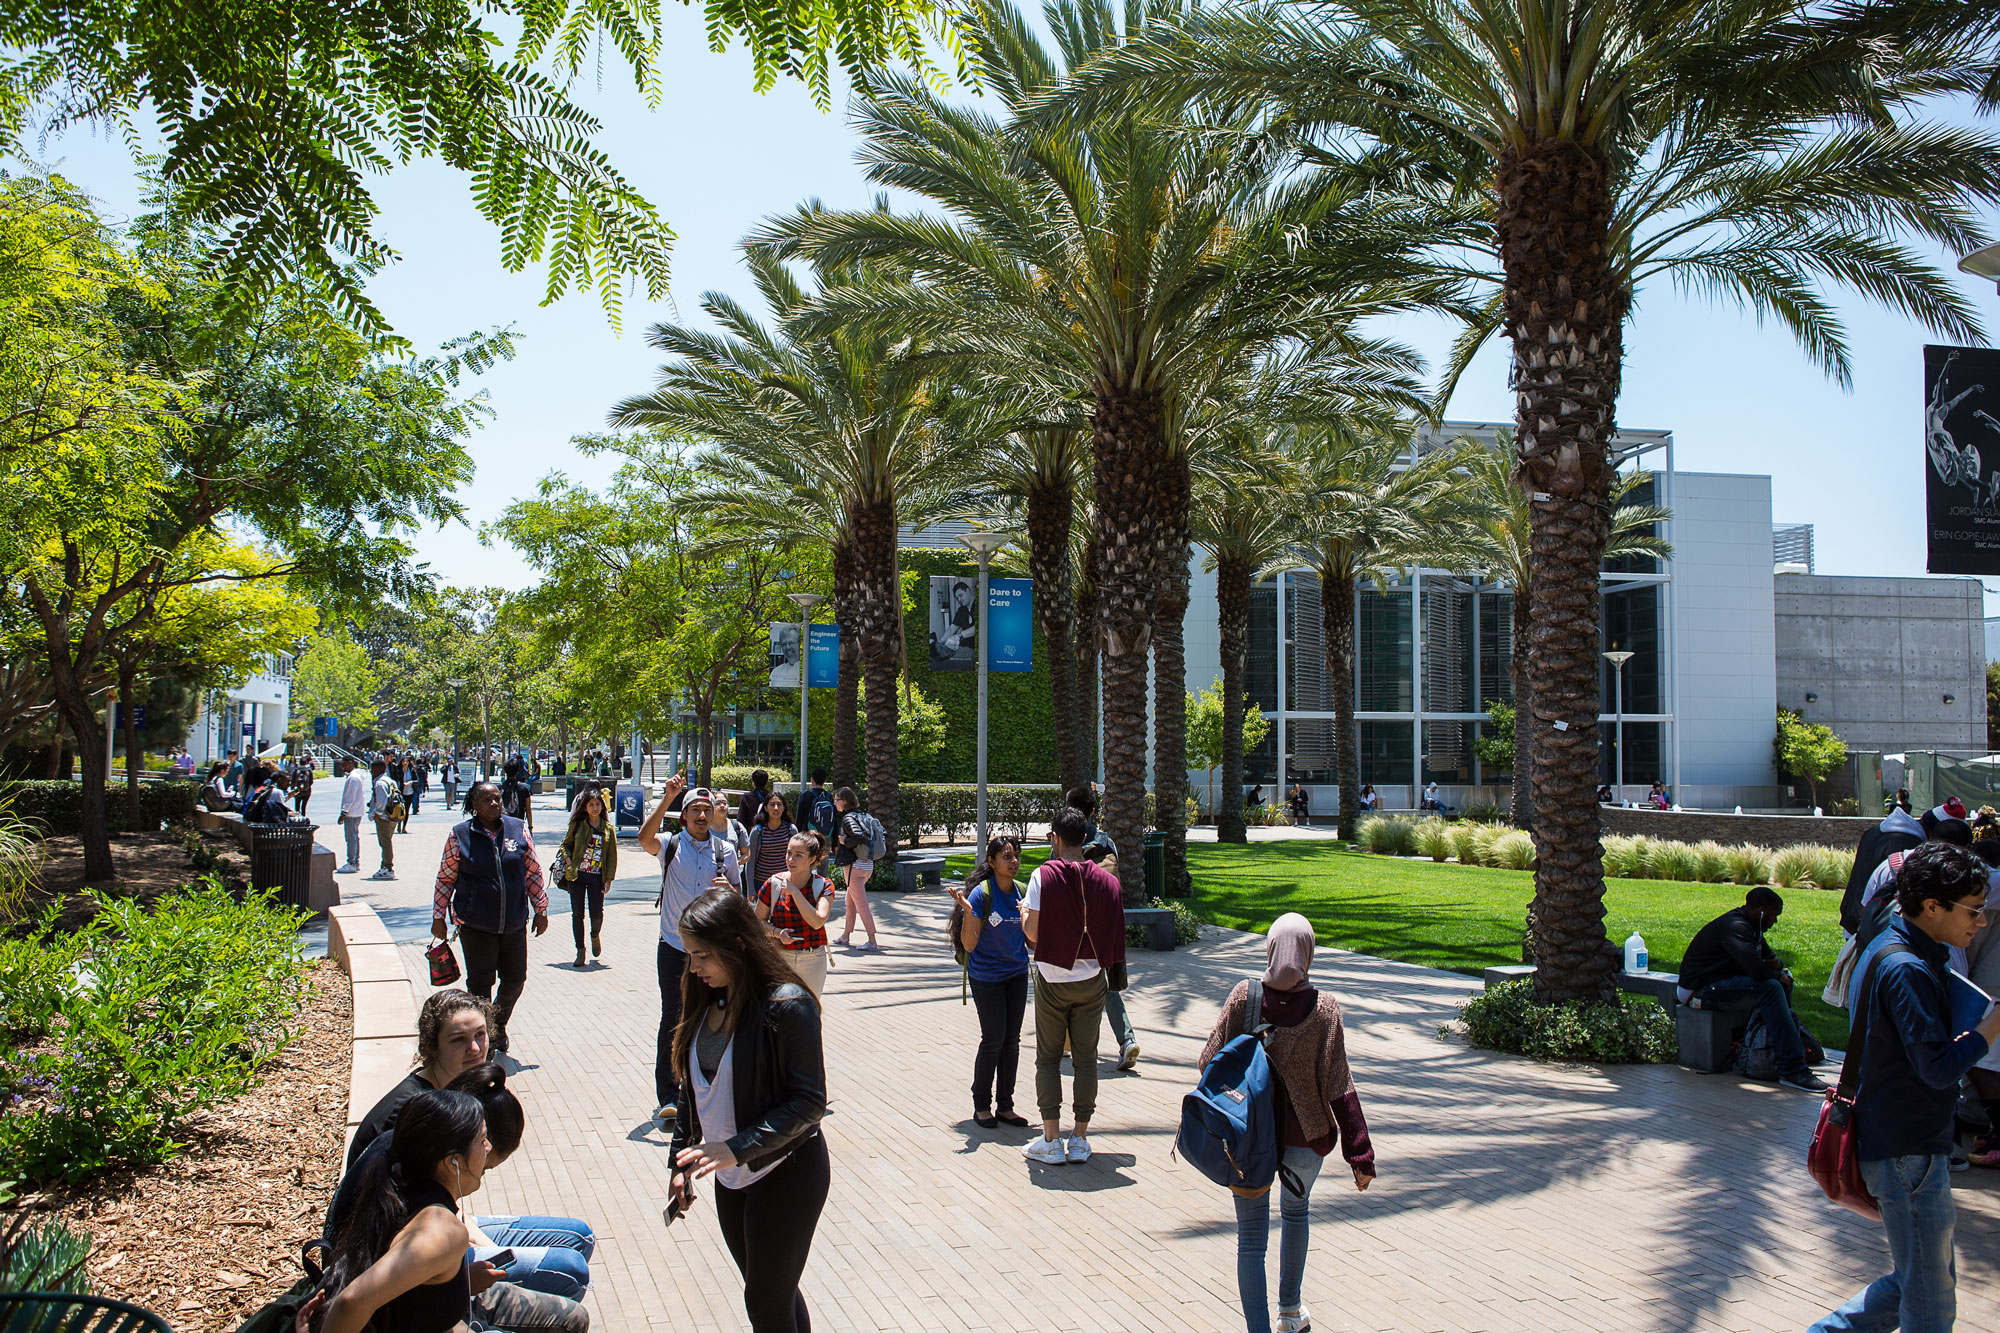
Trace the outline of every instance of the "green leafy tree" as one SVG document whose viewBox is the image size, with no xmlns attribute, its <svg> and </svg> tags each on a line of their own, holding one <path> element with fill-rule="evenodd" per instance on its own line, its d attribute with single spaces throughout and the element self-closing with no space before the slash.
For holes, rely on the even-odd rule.
<svg viewBox="0 0 2000 1333">
<path fill-rule="evenodd" d="M 1491 772 L 1511 772 L 1520 760 L 1517 735 L 1515 707 L 1497 698 L 1485 709 L 1488 720 L 1473 743 L 1476 756 Z M 1516 792 L 1521 789 L 1517 776 Z"/>
<path fill-rule="evenodd" d="M 324 627 L 312 635 L 295 660 L 291 693 L 294 730 L 309 730 L 312 719 L 323 716 L 338 718 L 343 728 L 368 729 L 377 724 L 376 699 L 383 681 L 367 651 L 344 625 Z"/>
<path fill-rule="evenodd" d="M 1186 693 L 1187 753 L 1192 766 L 1208 770 L 1208 807 L 1220 823 L 1223 808 L 1234 807 L 1240 825 L 1241 815 L 1240 783 L 1234 790 L 1225 782 L 1224 795 L 1231 798 L 1218 807 L 1215 795 L 1215 771 L 1224 761 L 1229 724 L 1235 723 L 1235 748 L 1238 755 L 1261 744 L 1270 729 L 1270 721 L 1247 700 L 1241 700 L 1234 709 L 1229 708 L 1222 682 L 1216 681 L 1199 693 Z"/>
<path fill-rule="evenodd" d="M 1811 803 L 1818 807 L 1817 786 L 1841 766 L 1847 758 L 1847 746 L 1828 725 L 1806 721 L 1798 712 L 1778 706 L 1777 723 L 1774 738 L 1774 765 L 1780 776 L 1805 779 L 1808 783 Z"/>
<path fill-rule="evenodd" d="M 368 179 L 417 158 L 435 158 L 473 178 L 475 205 L 502 233 L 502 260 L 511 272 L 546 260 L 548 300 L 574 287 L 595 287 L 614 316 L 623 284 L 636 277 L 654 301 L 666 295 L 669 229 L 592 141 L 601 125 L 571 99 L 571 84 L 612 48 L 650 104 L 658 105 L 664 68 L 660 0 L 423 0 L 413 5 L 355 0 L 269 7 L 232 0 L 202 8 L 126 3 L 12 6 L 0 27 L 10 57 L 0 75 L 0 147 L 24 152 L 35 132 L 93 120 L 133 136 L 155 120 L 166 145 L 159 169 L 182 193 L 192 217 L 224 229 L 213 237 L 224 288 L 251 309 L 294 278 L 329 291 L 343 314 L 372 336 L 386 327 L 362 290 L 366 274 L 395 255 L 372 229 L 377 210 Z M 760 92 L 783 73 L 803 78 L 824 105 L 836 60 L 852 77 L 897 56 L 929 69 L 923 45 L 932 10 L 926 0 L 784 0 L 771 6 L 704 0 L 711 49 L 746 43 Z M 505 42 L 488 26 L 496 19 L 515 36 Z"/>
</svg>

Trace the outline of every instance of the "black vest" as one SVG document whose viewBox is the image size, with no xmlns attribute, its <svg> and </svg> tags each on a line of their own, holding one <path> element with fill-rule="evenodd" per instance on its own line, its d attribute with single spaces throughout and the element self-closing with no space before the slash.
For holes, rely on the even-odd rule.
<svg viewBox="0 0 2000 1333">
<path fill-rule="evenodd" d="M 508 933 L 525 928 L 529 919 L 525 848 L 527 832 L 523 821 L 503 815 L 498 843 L 470 819 L 457 824 L 452 835 L 458 844 L 459 860 L 452 902 L 453 915 L 467 927 L 493 933 Z"/>
</svg>

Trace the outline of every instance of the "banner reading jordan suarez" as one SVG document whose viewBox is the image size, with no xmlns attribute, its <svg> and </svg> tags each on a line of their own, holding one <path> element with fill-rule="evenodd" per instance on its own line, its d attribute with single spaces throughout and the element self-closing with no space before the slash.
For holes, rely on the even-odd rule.
<svg viewBox="0 0 2000 1333">
<path fill-rule="evenodd" d="M 1932 573 L 1972 575 L 2000 574 L 2000 350 L 1929 346 L 1925 348 L 1925 413 L 1927 568 Z"/>
</svg>

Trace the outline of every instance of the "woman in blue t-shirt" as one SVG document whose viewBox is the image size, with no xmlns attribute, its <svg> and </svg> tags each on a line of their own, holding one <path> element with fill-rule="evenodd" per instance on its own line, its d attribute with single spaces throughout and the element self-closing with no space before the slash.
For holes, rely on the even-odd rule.
<svg viewBox="0 0 2000 1333">
<path fill-rule="evenodd" d="M 972 1088 L 976 1125 L 990 1129 L 1001 1123 L 1020 1127 L 1030 1123 L 1013 1110 L 1013 1097 L 1019 1061 L 1021 1029 L 1028 996 L 1029 949 L 1023 932 L 1017 879 L 1021 856 L 1019 840 L 1002 834 L 988 840 L 984 867 L 976 868 L 963 889 L 953 886 L 950 891 L 964 911 L 961 941 L 966 950 L 969 987 L 981 1028 Z"/>
</svg>

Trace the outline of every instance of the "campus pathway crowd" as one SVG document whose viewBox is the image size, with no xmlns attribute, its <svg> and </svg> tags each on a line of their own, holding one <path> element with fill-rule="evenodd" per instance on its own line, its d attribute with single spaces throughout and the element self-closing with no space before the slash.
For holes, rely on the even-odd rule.
<svg viewBox="0 0 2000 1333">
<path fill-rule="evenodd" d="M 1477 980 L 1323 948 L 1313 980 L 1338 995 L 1381 1172 L 1373 1190 L 1318 1189 L 1304 1294 L 1318 1331 L 1801 1330 L 1886 1268 L 1882 1228 L 1826 1204 L 1804 1171 L 1803 1154 L 1819 1101 L 1764 1085 L 1666 1067 L 1558 1068 L 1470 1049 L 1437 1034 Z M 1087 1164 L 1029 1165 L 1018 1148 L 1035 1131 L 975 1128 L 968 1089 L 977 1024 L 944 941 L 945 894 L 880 895 L 881 954 L 837 953 L 824 1010 L 833 1183 L 804 1283 L 817 1330 L 1239 1330 L 1233 1212 L 1227 1194 L 1169 1155 L 1181 1099 L 1223 996 L 1265 964 L 1262 938 L 1208 927 L 1200 944 L 1168 954 L 1134 952 L 1128 1001 L 1145 1054 L 1136 1074 L 1104 1073 Z M 513 1085 L 528 1109 L 528 1139 L 475 1202 L 477 1211 L 565 1214 L 588 1219 L 599 1235 L 589 1299 L 595 1330 L 742 1328 L 740 1281 L 715 1227 L 711 1186 L 688 1219 L 664 1231 L 668 1138 L 652 1123 L 657 866 L 634 854 L 608 895 L 602 962 L 574 971 L 565 893 L 552 892 L 550 932 L 532 941 L 527 989 L 511 1025 Z M 389 925 L 422 997 L 433 878 L 452 815 L 426 807 L 397 842 L 397 882 L 341 878 L 344 898 L 373 904 Z M 2000 1330 L 2000 1189 L 1992 1172 L 1957 1177 L 1959 1328 Z M 535 809 L 545 865 L 563 820 L 560 798 L 540 798 Z"/>
</svg>

